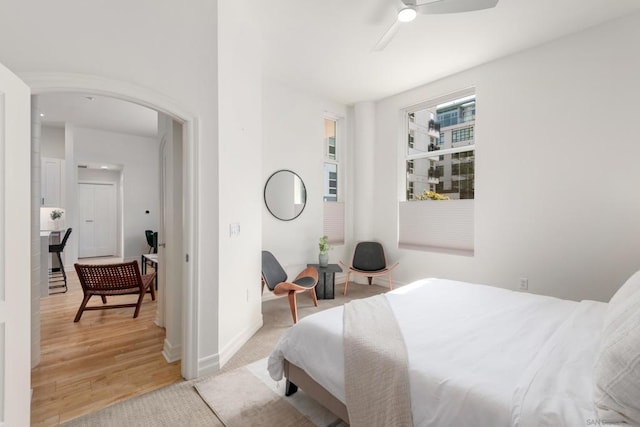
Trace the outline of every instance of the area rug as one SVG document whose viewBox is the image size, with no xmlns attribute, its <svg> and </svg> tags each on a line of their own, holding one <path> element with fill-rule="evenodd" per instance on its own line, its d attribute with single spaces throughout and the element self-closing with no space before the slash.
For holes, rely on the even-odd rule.
<svg viewBox="0 0 640 427">
<path fill-rule="evenodd" d="M 308 427 L 347 426 L 335 416 L 300 390 L 289 398 L 284 396 L 285 381 L 274 382 L 269 376 L 267 370 L 267 358 L 261 360 L 226 373 L 217 375 L 195 383 L 194 386 L 202 398 L 215 413 L 225 426 L 230 427 L 255 425 L 274 426 Z"/>
<path fill-rule="evenodd" d="M 267 369 L 267 358 L 245 366 L 201 380 L 185 381 L 118 403 L 97 412 L 89 414 L 61 424 L 65 427 L 171 427 L 179 426 L 194 427 L 279 426 L 342 427 L 347 425 L 300 390 L 290 397 L 284 397 L 285 380 L 274 382 L 269 376 Z"/>
<path fill-rule="evenodd" d="M 191 381 L 183 381 L 173 385 L 120 402 L 104 409 L 61 424 L 65 427 L 178 427 L 214 427 L 223 425 L 216 416 L 203 401 L 193 387 Z"/>
</svg>

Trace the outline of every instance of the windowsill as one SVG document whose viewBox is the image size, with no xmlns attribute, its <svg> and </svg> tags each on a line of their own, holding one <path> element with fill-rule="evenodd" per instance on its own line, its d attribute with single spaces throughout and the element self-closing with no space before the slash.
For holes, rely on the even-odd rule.
<svg viewBox="0 0 640 427">
<path fill-rule="evenodd" d="M 472 257 L 474 256 L 474 250 L 466 249 L 443 248 L 441 247 L 420 245 L 410 244 L 404 244 L 400 243 L 397 248 L 401 249 L 414 250 L 426 252 L 433 252 L 447 254 L 452 255 Z"/>
</svg>

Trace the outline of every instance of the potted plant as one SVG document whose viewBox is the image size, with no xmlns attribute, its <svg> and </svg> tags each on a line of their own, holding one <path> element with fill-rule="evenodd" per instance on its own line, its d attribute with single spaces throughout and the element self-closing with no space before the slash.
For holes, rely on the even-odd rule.
<svg viewBox="0 0 640 427">
<path fill-rule="evenodd" d="M 415 200 L 450 200 L 449 196 L 443 195 L 439 193 L 425 189 L 422 194 L 415 196 Z"/>
<path fill-rule="evenodd" d="M 59 209 L 55 209 L 51 211 L 50 216 L 50 217 L 53 222 L 53 228 L 54 230 L 58 230 L 60 226 L 59 221 L 60 218 L 62 218 L 64 211 Z"/>
<path fill-rule="evenodd" d="M 329 244 L 328 243 L 328 236 L 324 235 L 326 236 L 322 236 L 319 240 L 319 266 L 322 267 L 327 267 L 328 265 L 328 252 L 330 248 Z"/>
</svg>

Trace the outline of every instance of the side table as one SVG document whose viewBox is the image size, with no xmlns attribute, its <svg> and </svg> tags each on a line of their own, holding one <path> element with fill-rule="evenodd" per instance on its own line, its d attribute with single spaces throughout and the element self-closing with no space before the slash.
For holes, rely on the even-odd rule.
<svg viewBox="0 0 640 427">
<path fill-rule="evenodd" d="M 307 264 L 307 267 L 315 267 L 318 272 L 318 282 L 315 288 L 316 295 L 318 299 L 334 299 L 335 273 L 343 271 L 338 264 L 330 264 L 326 267 L 320 267 L 319 264 Z"/>
<path fill-rule="evenodd" d="M 155 281 L 155 285 L 156 291 L 158 288 L 158 278 L 157 274 L 158 270 L 158 253 L 151 253 L 147 254 L 141 254 L 141 273 L 142 275 L 146 274 L 147 270 L 147 265 L 149 265 L 153 268 L 156 273 Z"/>
</svg>

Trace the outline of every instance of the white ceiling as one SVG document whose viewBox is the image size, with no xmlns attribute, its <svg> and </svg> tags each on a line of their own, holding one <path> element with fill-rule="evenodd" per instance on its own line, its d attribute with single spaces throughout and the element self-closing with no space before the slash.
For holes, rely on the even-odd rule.
<svg viewBox="0 0 640 427">
<path fill-rule="evenodd" d="M 397 11 L 403 4 L 399 0 L 250 0 L 256 13 L 256 25 L 261 25 L 264 36 L 264 67 L 267 74 L 290 84 L 346 104 L 375 100 L 395 94 L 492 60 L 639 10 L 640 0 L 500 0 L 495 8 L 481 11 L 446 15 L 418 15 L 415 21 L 401 25 L 398 33 L 383 52 L 372 52 L 372 48 L 394 21 Z"/>
<path fill-rule="evenodd" d="M 108 97 L 75 93 L 45 93 L 37 96 L 38 110 L 42 115 L 41 123 L 48 126 L 61 127 L 66 123 L 79 127 L 96 129 L 154 138 L 157 134 L 157 112 L 148 108 L 129 102 Z"/>
<path fill-rule="evenodd" d="M 248 0 L 253 15 L 248 17 L 261 31 L 260 49 L 263 53 L 263 71 L 268 77 L 343 104 L 381 99 L 489 61 L 640 10 L 640 0 L 500 0 L 495 8 L 481 11 L 447 15 L 419 15 L 414 22 L 403 24 L 394 39 L 381 53 L 371 50 L 394 21 L 398 9 L 403 4 L 398 0 Z M 39 94 L 40 111 L 44 112 L 43 123 L 61 126 L 65 121 L 79 126 L 147 136 L 155 136 L 157 119 L 156 112 L 128 102 L 97 96 L 91 102 L 83 94 Z"/>
</svg>

